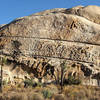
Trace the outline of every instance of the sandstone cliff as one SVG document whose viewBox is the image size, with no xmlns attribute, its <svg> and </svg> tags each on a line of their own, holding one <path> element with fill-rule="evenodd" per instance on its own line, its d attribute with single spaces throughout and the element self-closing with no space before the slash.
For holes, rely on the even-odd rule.
<svg viewBox="0 0 100 100">
<path fill-rule="evenodd" d="M 79 7 L 69 8 L 71 9 L 60 8 L 49 10 L 34 14 L 25 17 L 19 18 L 15 20 L 8 24 L 4 25 L 0 27 L 0 54 L 7 57 L 9 61 L 12 61 L 12 63 L 18 63 L 18 66 L 23 63 L 24 67 L 25 68 L 22 67 L 23 71 L 28 71 L 30 69 L 29 74 L 33 73 L 35 77 L 39 77 L 39 75 L 35 75 L 42 69 L 44 59 L 46 61 L 50 60 L 48 64 L 50 64 L 53 66 L 59 66 L 60 62 L 64 60 L 66 60 L 67 64 L 73 68 L 73 72 L 74 72 L 78 71 L 77 66 L 79 66 L 79 71 L 83 76 L 86 80 L 86 82 L 84 81 L 83 83 L 95 85 L 99 85 L 100 71 L 100 7 L 94 6 L 87 6 L 85 7 L 81 6 L 77 6 Z M 41 69 L 38 71 L 33 69 L 37 67 Z M 38 63 L 35 64 L 36 60 Z M 40 63 L 38 62 L 40 59 Z"/>
</svg>

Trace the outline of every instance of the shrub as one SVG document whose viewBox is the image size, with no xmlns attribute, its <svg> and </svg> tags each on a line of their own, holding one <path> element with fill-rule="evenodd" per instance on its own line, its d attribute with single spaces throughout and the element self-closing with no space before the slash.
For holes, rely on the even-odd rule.
<svg viewBox="0 0 100 100">
<path fill-rule="evenodd" d="M 3 80 L 3 85 L 7 85 L 8 84 L 7 80 Z"/>
<path fill-rule="evenodd" d="M 24 82 L 25 86 L 23 87 L 29 87 L 27 86 L 35 87 L 37 86 L 40 87 L 44 85 L 40 82 L 35 82 L 31 79 L 26 79 Z"/>
<path fill-rule="evenodd" d="M 0 63 L 4 64 L 2 65 L 7 64 L 7 60 L 6 57 L 0 57 Z"/>
<path fill-rule="evenodd" d="M 24 84 L 24 87 L 32 86 L 30 87 L 36 87 L 37 85 L 38 84 L 32 81 L 34 80 L 30 79 L 26 79 L 24 82 L 25 86 Z"/>
<path fill-rule="evenodd" d="M 64 83 L 66 84 L 73 85 L 77 85 L 81 84 L 81 80 L 72 76 L 69 76 L 67 80 L 66 79 Z"/>
<path fill-rule="evenodd" d="M 38 82 L 37 85 L 38 87 L 42 87 L 44 85 L 40 82 Z"/>
<path fill-rule="evenodd" d="M 49 84 L 51 85 L 47 85 L 46 88 L 50 90 L 51 92 L 52 90 L 52 94 L 57 94 L 59 91 L 57 86 L 53 84 Z"/>
<path fill-rule="evenodd" d="M 34 85 L 33 84 L 33 82 L 31 80 L 27 79 L 24 81 L 25 87 L 30 86 Z"/>
<path fill-rule="evenodd" d="M 50 99 L 51 98 L 53 94 L 50 90 L 46 89 L 45 88 L 42 92 L 43 95 L 46 100 L 47 98 Z"/>
</svg>

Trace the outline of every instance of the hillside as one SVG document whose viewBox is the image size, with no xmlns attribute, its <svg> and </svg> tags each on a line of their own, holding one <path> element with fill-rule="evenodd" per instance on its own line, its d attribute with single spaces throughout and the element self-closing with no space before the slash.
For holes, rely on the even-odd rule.
<svg viewBox="0 0 100 100">
<path fill-rule="evenodd" d="M 10 63 L 9 65 L 5 65 L 5 73 L 9 76 L 4 76 L 6 77 L 10 77 L 11 82 L 13 80 L 15 76 L 24 79 L 25 76 L 29 77 L 44 78 L 46 72 L 47 74 L 47 80 L 52 80 L 52 75 L 48 75 L 48 71 L 53 71 L 53 74 L 54 72 L 56 67 L 59 67 L 61 62 L 66 61 L 68 67 L 69 66 L 70 66 L 69 73 L 70 71 L 72 76 L 73 75 L 77 76 L 77 75 L 81 76 L 83 80 L 83 84 L 99 86 L 100 84 L 100 80 L 99 82 L 100 76 L 100 7 L 96 6 L 88 6 L 84 7 L 82 6 L 79 6 L 68 9 L 62 8 L 59 8 L 48 10 L 27 16 L 16 19 L 10 23 L 5 25 L 0 26 L 0 52 L 1 56 L 6 57 L 7 59 Z M 44 69 L 44 62 L 47 64 Z M 52 67 L 48 66 L 51 65 Z"/>
</svg>

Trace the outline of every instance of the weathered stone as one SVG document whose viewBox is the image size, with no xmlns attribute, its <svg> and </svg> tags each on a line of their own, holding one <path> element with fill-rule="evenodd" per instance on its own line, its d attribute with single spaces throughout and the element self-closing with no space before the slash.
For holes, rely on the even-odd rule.
<svg viewBox="0 0 100 100">
<path fill-rule="evenodd" d="M 60 66 L 60 64 L 63 60 L 61 59 L 65 59 L 69 67 L 70 66 L 75 67 L 68 72 L 71 72 L 73 76 L 77 71 L 78 66 L 79 66 L 81 74 L 85 77 L 91 77 L 91 81 L 90 84 L 99 84 L 94 80 L 92 80 L 92 76 L 95 74 L 99 73 L 100 69 L 100 7 L 94 6 L 90 6 L 82 7 L 84 6 L 79 6 L 69 9 L 61 8 L 49 10 L 38 13 L 28 16 L 20 18 L 17 19 L 8 24 L 4 25 L 0 27 L 0 54 L 7 57 L 12 63 L 17 64 L 21 67 L 22 70 L 27 72 L 30 76 L 31 73 L 33 77 L 35 77 L 40 78 L 45 76 L 46 75 L 52 74 L 51 78 L 54 73 L 54 66 Z M 46 59 L 46 58 L 51 60 L 48 62 L 42 60 Z M 46 67 L 45 65 L 44 63 L 46 63 Z M 25 75 L 24 73 L 23 78 Z M 16 67 L 15 70 L 17 70 Z"/>
<path fill-rule="evenodd" d="M 95 23 L 100 24 L 100 7 L 99 6 L 95 6 L 91 5 L 92 6 L 87 6 L 85 7 L 81 6 L 70 8 L 72 9 L 67 9 L 66 13 L 73 14 L 84 17 L 89 20 Z"/>
</svg>

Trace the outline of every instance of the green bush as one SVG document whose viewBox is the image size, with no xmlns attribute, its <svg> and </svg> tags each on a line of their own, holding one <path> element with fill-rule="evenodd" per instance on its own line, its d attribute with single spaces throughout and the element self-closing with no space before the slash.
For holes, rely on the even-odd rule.
<svg viewBox="0 0 100 100">
<path fill-rule="evenodd" d="M 66 84 L 73 85 L 77 85 L 81 84 L 81 80 L 72 76 L 69 76 L 67 80 L 66 79 L 64 83 Z"/>
<path fill-rule="evenodd" d="M 34 83 L 33 82 L 31 79 L 26 79 L 24 82 L 25 86 L 33 86 Z"/>
<path fill-rule="evenodd" d="M 46 98 L 50 99 L 51 98 L 53 94 L 50 90 L 46 89 L 42 91 L 42 93 L 45 99 L 48 99 Z"/>
<path fill-rule="evenodd" d="M 7 58 L 5 57 L 0 57 L 0 63 L 4 65 L 5 64 L 7 64 Z"/>
<path fill-rule="evenodd" d="M 38 87 L 42 87 L 43 85 L 43 83 L 39 82 L 37 84 Z"/>
<path fill-rule="evenodd" d="M 7 85 L 8 84 L 7 80 L 3 80 L 3 85 Z"/>
<path fill-rule="evenodd" d="M 37 83 L 35 82 L 31 79 L 27 79 L 24 81 L 25 87 L 31 86 L 32 87 L 37 87 L 35 86 L 41 87 L 43 84 L 40 82 Z"/>
</svg>

